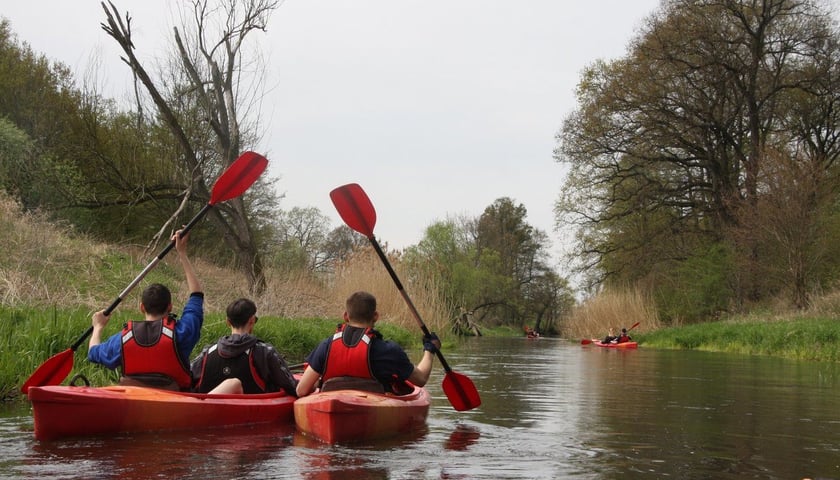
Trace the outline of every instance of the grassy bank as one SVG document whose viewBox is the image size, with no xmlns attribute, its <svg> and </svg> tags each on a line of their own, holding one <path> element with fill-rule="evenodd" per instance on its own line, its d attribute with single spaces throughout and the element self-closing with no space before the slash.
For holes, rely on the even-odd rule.
<svg viewBox="0 0 840 480">
<path fill-rule="evenodd" d="M 90 326 L 90 310 L 64 310 L 12 309 L 0 306 L 0 316 L 8 321 L 0 322 L 0 398 L 11 398 L 18 395 L 20 385 L 50 356 L 68 349 Z M 322 340 L 334 331 L 339 319 L 288 319 L 261 315 L 254 334 L 271 343 L 284 355 L 289 364 L 302 363 L 306 355 Z M 87 362 L 87 340 L 75 353 L 74 368 L 67 380 L 77 374 L 82 374 L 96 386 L 111 384 L 117 381 L 118 377 L 113 371 Z M 419 329 L 410 330 L 392 323 L 378 322 L 377 327 L 387 339 L 392 340 L 404 346 L 414 361 L 419 360 L 422 349 Z M 211 313 L 206 316 L 200 342 L 193 353 L 197 355 L 203 345 L 214 343 L 218 337 L 230 333 L 221 313 Z M 137 313 L 116 311 L 106 331 L 106 335 L 116 333 L 126 321 L 140 318 Z"/>
<path fill-rule="evenodd" d="M 832 318 L 796 318 L 777 321 L 733 320 L 706 323 L 658 330 L 634 335 L 634 339 L 639 341 L 642 346 L 649 348 L 678 349 L 689 349 L 757 355 L 769 355 L 793 359 L 835 362 L 840 361 L 840 322 Z"/>
</svg>

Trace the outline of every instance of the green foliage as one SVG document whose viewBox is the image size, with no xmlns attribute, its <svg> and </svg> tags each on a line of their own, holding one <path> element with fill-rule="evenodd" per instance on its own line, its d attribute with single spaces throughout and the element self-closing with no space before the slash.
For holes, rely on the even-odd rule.
<svg viewBox="0 0 840 480">
<path fill-rule="evenodd" d="M 697 319 L 733 305 L 743 305 L 786 293 L 800 309 L 807 306 L 808 293 L 832 285 L 820 265 L 833 264 L 825 222 L 837 211 L 839 146 L 831 140 L 838 132 L 836 109 L 839 38 L 830 13 L 813 2 L 793 3 L 716 2 L 679 0 L 663 4 L 632 40 L 626 56 L 610 61 L 596 61 L 584 71 L 577 91 L 578 107 L 564 122 L 554 157 L 571 167 L 556 207 L 558 225 L 576 225 L 575 267 L 593 284 L 638 284 L 657 293 L 667 316 Z M 709 242 L 729 244 L 725 249 L 735 253 L 699 253 Z M 775 55 L 793 48 L 797 57 Z"/>
<path fill-rule="evenodd" d="M 461 312 L 473 315 L 473 319 L 486 326 L 515 325 L 518 330 L 525 321 L 547 330 L 574 302 L 567 282 L 554 272 L 547 264 L 548 237 L 525 222 L 528 213 L 522 204 L 516 205 L 510 198 L 500 198 L 487 208 L 478 219 L 445 220 L 429 226 L 419 244 L 406 252 L 404 260 L 414 269 L 425 272 L 437 279 L 447 302 Z"/>
<path fill-rule="evenodd" d="M 714 244 L 681 262 L 675 264 L 673 269 L 663 272 L 658 280 L 655 298 L 661 319 L 667 323 L 693 322 L 717 315 L 721 312 L 728 310 L 732 297 L 732 265 L 732 251 L 722 244 Z"/>
<path fill-rule="evenodd" d="M 794 359 L 836 362 L 840 360 L 840 322 L 827 318 L 802 318 L 789 321 L 759 322 L 718 321 L 673 328 L 663 329 L 648 333 L 640 333 L 633 336 L 642 346 L 655 348 L 684 349 L 738 353 L 752 355 L 771 355 Z"/>
</svg>

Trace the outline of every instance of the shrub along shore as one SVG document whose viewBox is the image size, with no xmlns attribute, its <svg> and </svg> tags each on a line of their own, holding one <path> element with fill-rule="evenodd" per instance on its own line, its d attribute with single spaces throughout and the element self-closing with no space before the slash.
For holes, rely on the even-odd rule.
<svg viewBox="0 0 840 480">
<path fill-rule="evenodd" d="M 772 321 L 750 318 L 702 323 L 679 327 L 665 328 L 651 332 L 639 333 L 632 335 L 644 348 L 687 349 L 755 355 L 768 355 L 799 360 L 835 362 L 840 360 L 840 322 L 830 317 L 805 317 Z"/>
</svg>

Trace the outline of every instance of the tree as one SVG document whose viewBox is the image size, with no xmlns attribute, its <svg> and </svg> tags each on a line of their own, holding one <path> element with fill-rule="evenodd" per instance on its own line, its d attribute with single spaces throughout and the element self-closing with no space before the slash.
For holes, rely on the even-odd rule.
<svg viewBox="0 0 840 480">
<path fill-rule="evenodd" d="M 291 270 L 303 270 L 314 272 L 325 268 L 326 255 L 324 250 L 328 234 L 329 219 L 314 207 L 295 207 L 288 211 L 281 211 L 278 218 L 277 237 L 278 263 Z"/>
<path fill-rule="evenodd" d="M 51 62 L 45 57 L 36 53 L 26 44 L 19 44 L 7 20 L 0 18 L 0 108 L 2 161 L 0 185 L 16 197 L 26 209 L 51 209 L 66 205 L 68 191 L 79 186 L 81 180 L 77 166 L 85 157 L 80 155 L 76 146 L 80 143 L 82 126 L 77 113 L 82 109 L 79 92 L 73 87 L 73 75 L 65 65 Z"/>
<path fill-rule="evenodd" d="M 806 144 L 827 169 L 838 155 L 835 120 L 830 113 L 838 92 L 825 81 L 837 59 L 830 18 L 810 1 L 772 0 L 758 3 L 744 0 L 672 0 L 663 3 L 660 11 L 651 16 L 623 59 L 596 62 L 585 71 L 578 88 L 578 107 L 563 123 L 554 157 L 572 167 L 556 206 L 558 224 L 578 226 L 578 266 L 594 274 L 593 282 L 637 280 L 667 270 L 720 242 L 733 243 L 738 255 L 754 265 L 774 261 L 764 257 L 753 235 L 732 237 L 746 211 L 753 208 L 767 192 L 761 177 L 769 171 L 762 167 L 768 155 L 777 151 L 796 159 L 804 158 L 796 153 Z M 760 290 L 761 279 L 758 271 L 741 271 L 734 296 L 754 300 L 773 292 Z"/>
<path fill-rule="evenodd" d="M 252 107 L 258 90 L 241 83 L 248 77 L 243 57 L 246 40 L 253 31 L 264 31 L 270 15 L 280 0 L 247 0 L 226 2 L 220 7 L 213 7 L 208 0 L 192 0 L 192 24 L 174 28 L 174 40 L 177 48 L 179 68 L 170 82 L 154 81 L 136 56 L 129 14 L 122 18 L 113 4 L 101 3 L 107 19 L 101 26 L 121 47 L 125 56 L 121 59 L 129 65 L 138 81 L 144 86 L 160 118 L 170 131 L 178 147 L 176 159 L 179 169 L 189 176 L 189 182 L 182 191 L 194 203 L 206 203 L 209 199 L 208 179 L 214 179 L 238 157 L 244 147 L 256 139 L 258 133 L 246 121 L 248 108 Z M 266 287 L 263 265 L 244 197 L 239 197 L 210 210 L 210 218 L 216 225 L 225 244 L 235 252 L 238 264 L 246 275 L 251 290 L 258 293 Z M 170 89 L 162 90 L 161 83 Z"/>
<path fill-rule="evenodd" d="M 459 310 L 452 315 L 460 319 L 475 315 L 475 320 L 497 325 L 518 325 L 526 321 L 549 327 L 566 312 L 574 301 L 566 280 L 557 275 L 549 265 L 547 249 L 548 236 L 526 223 L 527 211 L 522 204 L 516 204 L 508 197 L 496 199 L 478 218 L 450 218 L 427 227 L 423 239 L 415 246 L 406 251 L 404 259 L 411 267 L 437 279 L 437 284 L 442 286 L 444 299 Z"/>
</svg>

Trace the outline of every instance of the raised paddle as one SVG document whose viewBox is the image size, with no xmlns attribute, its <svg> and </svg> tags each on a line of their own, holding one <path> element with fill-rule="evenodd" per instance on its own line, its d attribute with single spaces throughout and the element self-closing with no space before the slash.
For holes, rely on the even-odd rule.
<svg viewBox="0 0 840 480">
<path fill-rule="evenodd" d="M 248 151 L 238 157 L 221 175 L 214 184 L 209 202 L 185 225 L 181 231 L 182 236 L 191 230 L 204 215 L 216 204 L 239 196 L 247 190 L 259 177 L 266 168 L 268 163 L 266 158 L 254 152 Z M 33 386 L 58 385 L 65 379 L 72 369 L 74 353 L 78 348 L 93 331 L 92 325 L 70 348 L 51 357 L 37 368 L 21 387 L 22 393 L 27 393 L 29 388 Z M 173 239 L 140 273 L 119 295 L 105 311 L 105 315 L 109 315 L 129 293 L 175 246 Z"/>
<path fill-rule="evenodd" d="M 350 228 L 366 236 L 376 251 L 424 334 L 430 337 L 430 332 L 422 320 L 418 312 L 377 241 L 374 236 L 373 230 L 376 222 L 376 212 L 368 196 L 358 184 L 353 183 L 336 188 L 330 192 L 331 199 L 341 217 Z M 446 372 L 442 385 L 443 390 L 453 407 L 458 411 L 469 410 L 478 407 L 481 403 L 480 395 L 473 383 L 467 376 L 453 372 L 438 348 L 436 354 Z"/>
</svg>

